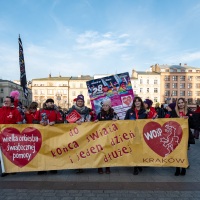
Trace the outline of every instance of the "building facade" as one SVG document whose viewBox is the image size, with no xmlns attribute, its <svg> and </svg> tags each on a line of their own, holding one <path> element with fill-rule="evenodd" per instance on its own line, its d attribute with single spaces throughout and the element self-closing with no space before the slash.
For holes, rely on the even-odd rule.
<svg viewBox="0 0 200 200">
<path fill-rule="evenodd" d="M 50 74 L 48 78 L 33 79 L 31 86 L 32 84 L 33 101 L 39 102 L 38 103 L 40 108 L 41 106 L 42 108 L 44 101 L 45 103 L 46 99 L 50 98 L 54 99 L 55 104 L 56 104 L 62 108 L 70 108 L 73 104 L 74 100 L 79 94 L 83 94 L 85 98 L 85 105 L 89 107 L 91 106 L 90 103 L 90 99 L 88 95 L 88 89 L 87 91 L 86 81 L 92 80 L 94 78 L 90 76 L 83 76 L 83 75 L 76 77 L 60 77 L 62 76 L 56 77 L 52 77 Z"/>
<path fill-rule="evenodd" d="M 32 99 L 32 90 L 30 89 L 28 89 L 29 92 L 28 99 L 27 99 L 24 97 L 23 88 L 18 84 L 11 81 L 5 80 L 0 79 L 0 106 L 4 105 L 3 104 L 4 99 L 6 96 L 10 96 L 11 91 L 18 90 L 20 94 L 19 99 L 22 103 L 22 104 L 27 106 L 31 103 Z"/>
<path fill-rule="evenodd" d="M 200 103 L 200 68 L 191 67 L 186 64 L 182 65 L 181 63 L 178 65 L 158 65 L 158 64 L 151 66 L 151 71 L 153 72 L 160 73 L 160 84 L 161 82 L 160 89 L 160 98 L 162 103 L 167 103 L 174 102 L 177 98 L 184 97 L 190 106 L 192 104 Z"/>
<path fill-rule="evenodd" d="M 144 100 L 147 99 L 151 99 L 154 103 L 159 102 L 160 102 L 160 90 L 161 92 L 160 85 L 160 73 L 154 72 L 146 72 L 140 71 L 136 72 L 135 70 L 132 70 L 131 81 L 133 89 L 135 95 L 140 97 Z"/>
</svg>

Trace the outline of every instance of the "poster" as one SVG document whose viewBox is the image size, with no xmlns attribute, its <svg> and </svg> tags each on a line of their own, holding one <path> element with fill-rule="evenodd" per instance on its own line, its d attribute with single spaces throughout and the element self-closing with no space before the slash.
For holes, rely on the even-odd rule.
<svg viewBox="0 0 200 200">
<path fill-rule="evenodd" d="M 134 94 L 132 88 L 130 77 L 128 72 L 118 74 L 101 78 L 92 80 L 86 82 L 90 99 L 91 101 L 92 108 L 96 113 L 97 114 L 101 111 L 102 101 L 107 98 L 110 98 L 111 100 L 112 107 L 117 114 L 119 118 L 120 119 L 124 119 L 126 111 L 130 108 L 131 108 L 134 97 Z"/>
</svg>

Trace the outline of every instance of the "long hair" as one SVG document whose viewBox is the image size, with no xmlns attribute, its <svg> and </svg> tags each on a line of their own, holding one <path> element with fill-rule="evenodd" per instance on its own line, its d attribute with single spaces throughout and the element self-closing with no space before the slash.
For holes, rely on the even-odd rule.
<svg viewBox="0 0 200 200">
<path fill-rule="evenodd" d="M 103 108 L 101 108 L 101 112 L 100 110 L 102 116 L 104 116 L 108 114 L 110 115 L 114 115 L 114 109 L 111 107 L 109 107 L 108 113 L 106 110 L 105 112 Z"/>
<path fill-rule="evenodd" d="M 136 100 L 140 101 L 141 103 L 141 109 L 144 109 L 144 104 L 141 98 L 142 97 L 135 97 L 132 104 L 131 109 L 134 110 L 135 110 L 135 104 Z"/>
<path fill-rule="evenodd" d="M 184 98 L 180 97 L 182 98 L 178 98 L 176 101 L 176 105 L 175 108 L 176 114 L 180 117 L 179 113 L 179 109 L 178 104 L 179 100 L 182 100 L 183 101 L 185 105 L 184 110 L 184 114 L 187 114 L 188 110 L 188 106 L 187 103 Z"/>
</svg>

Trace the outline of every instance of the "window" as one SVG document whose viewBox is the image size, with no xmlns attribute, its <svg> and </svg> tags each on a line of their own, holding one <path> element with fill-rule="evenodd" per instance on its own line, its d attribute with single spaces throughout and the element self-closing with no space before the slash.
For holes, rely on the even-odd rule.
<svg viewBox="0 0 200 200">
<path fill-rule="evenodd" d="M 38 90 L 34 90 L 34 94 L 37 95 L 38 95 Z"/>
<path fill-rule="evenodd" d="M 158 88 L 154 88 L 154 93 L 158 93 Z"/>
<path fill-rule="evenodd" d="M 177 88 L 177 83 L 173 83 L 172 86 L 172 88 Z"/>
<path fill-rule="evenodd" d="M 154 97 L 154 102 L 158 102 L 158 101 L 157 97 Z"/>
<path fill-rule="evenodd" d="M 180 81 L 185 81 L 185 76 L 180 76 Z"/>
<path fill-rule="evenodd" d="M 166 69 L 165 72 L 169 72 L 169 69 Z"/>
<path fill-rule="evenodd" d="M 172 91 L 172 96 L 177 96 L 178 94 L 179 93 L 175 90 Z"/>
<path fill-rule="evenodd" d="M 200 83 L 197 83 L 196 86 L 196 88 L 200 88 Z"/>
<path fill-rule="evenodd" d="M 192 83 L 188 83 L 188 89 L 192 88 Z"/>
<path fill-rule="evenodd" d="M 149 88 L 147 88 L 147 93 L 149 93 Z"/>
<path fill-rule="evenodd" d="M 170 96 L 170 91 L 168 90 L 165 91 L 165 96 L 169 96 L 168 97 Z"/>
<path fill-rule="evenodd" d="M 192 96 L 192 91 L 188 91 L 188 96 Z"/>
<path fill-rule="evenodd" d="M 196 91 L 196 96 L 200 96 L 200 91 Z"/>
<path fill-rule="evenodd" d="M 158 84 L 158 80 L 154 80 L 154 84 Z"/>
<path fill-rule="evenodd" d="M 199 81 L 200 81 L 200 76 L 196 76 L 196 80 Z"/>
<path fill-rule="evenodd" d="M 193 103 L 193 99 L 192 98 L 188 98 L 188 104 L 192 104 Z"/>
<path fill-rule="evenodd" d="M 67 90 L 63 90 L 63 94 L 67 94 Z"/>
<path fill-rule="evenodd" d="M 76 96 L 76 92 L 74 91 L 72 91 L 72 96 Z"/>
<path fill-rule="evenodd" d="M 143 92 L 143 88 L 140 88 L 140 93 L 142 93 Z"/>
<path fill-rule="evenodd" d="M 180 96 L 185 96 L 185 91 L 180 91 Z"/>
<path fill-rule="evenodd" d="M 48 90 L 47 93 L 48 95 L 52 95 L 53 94 L 53 90 Z"/>
<path fill-rule="evenodd" d="M 172 80 L 174 81 L 178 81 L 178 76 L 172 76 Z"/>
<path fill-rule="evenodd" d="M 83 94 L 83 91 L 80 91 L 80 94 Z"/>
<path fill-rule="evenodd" d="M 170 81 L 170 76 L 165 76 L 165 81 Z"/>
<path fill-rule="evenodd" d="M 181 83 L 180 86 L 181 89 L 184 89 L 185 87 L 185 83 Z"/>
<path fill-rule="evenodd" d="M 3 88 L 1 88 L 0 92 L 3 93 Z"/>
<path fill-rule="evenodd" d="M 168 89 L 170 88 L 170 83 L 165 83 L 165 88 Z"/>
<path fill-rule="evenodd" d="M 72 88 L 76 88 L 76 86 L 74 82 L 72 85 Z"/>
<path fill-rule="evenodd" d="M 83 88 L 83 83 L 80 83 L 80 88 Z"/>
<path fill-rule="evenodd" d="M 44 90 L 40 90 L 40 94 L 45 94 Z"/>
<path fill-rule="evenodd" d="M 141 78 L 140 80 L 140 84 L 143 84 L 143 80 Z"/>
<path fill-rule="evenodd" d="M 149 79 L 147 79 L 147 84 L 149 84 Z"/>
<path fill-rule="evenodd" d="M 192 81 L 193 77 L 194 76 L 188 76 L 188 81 Z"/>
<path fill-rule="evenodd" d="M 3 98 L 0 98 L 0 103 L 3 103 Z"/>
</svg>

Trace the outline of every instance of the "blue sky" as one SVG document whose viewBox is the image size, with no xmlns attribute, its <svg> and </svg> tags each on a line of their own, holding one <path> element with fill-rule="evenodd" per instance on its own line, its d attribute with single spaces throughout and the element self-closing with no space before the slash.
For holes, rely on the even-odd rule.
<svg viewBox="0 0 200 200">
<path fill-rule="evenodd" d="M 30 79 L 47 77 L 50 72 L 52 76 L 70 76 L 104 74 L 114 74 L 128 71 L 129 73 L 133 69 L 140 71 L 145 71 L 152 65 L 157 63 L 162 64 L 173 64 L 186 63 L 190 66 L 196 67 L 200 67 L 200 0 L 1 0 L 0 5 L 0 78 L 10 80 L 19 80 L 18 41 L 18 35 L 20 34 L 23 44 L 27 77 L 28 81 Z"/>
</svg>

